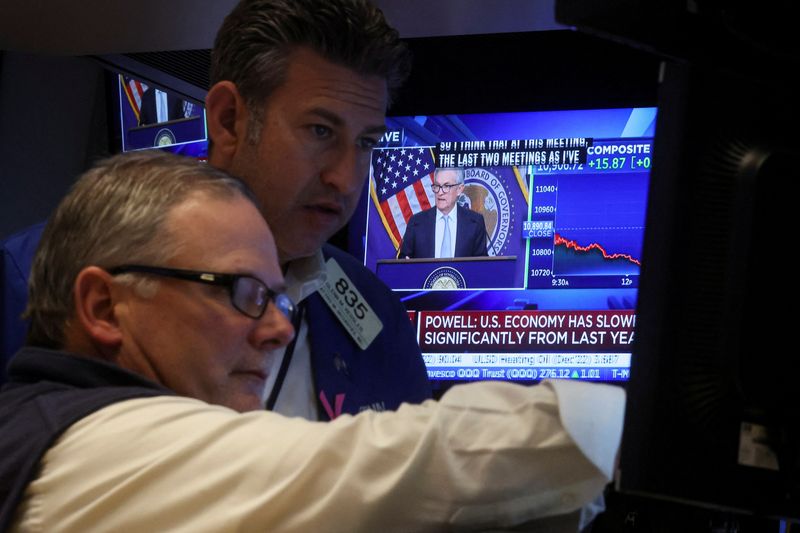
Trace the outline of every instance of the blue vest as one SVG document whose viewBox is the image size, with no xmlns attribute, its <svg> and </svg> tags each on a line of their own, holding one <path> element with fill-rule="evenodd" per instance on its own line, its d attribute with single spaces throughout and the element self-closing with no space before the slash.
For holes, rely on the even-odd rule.
<svg viewBox="0 0 800 533">
<path fill-rule="evenodd" d="M 306 299 L 306 317 L 308 323 L 312 370 L 320 420 L 329 420 L 342 413 L 356 414 L 363 410 L 395 410 L 403 403 L 420 403 L 432 396 L 431 388 L 426 369 L 407 310 L 392 291 L 372 273 L 350 255 L 330 245 L 324 245 L 323 252 L 325 259 L 334 258 L 362 295 L 383 325 L 382 330 L 365 350 L 361 350 L 317 291 Z M 336 411 L 337 404 L 341 410 L 331 417 L 329 410 Z M 325 406 L 319 401 L 322 394 L 325 398 Z"/>
<path fill-rule="evenodd" d="M 15 356 L 8 368 L 9 380 L 0 391 L 0 533 L 9 528 L 28 485 L 38 476 L 41 458 L 53 444 L 70 426 L 84 417 L 110 404 L 133 398 L 169 395 L 173 392 L 138 375 L 98 359 L 76 356 L 61 352 L 31 347 L 25 347 Z"/>
</svg>

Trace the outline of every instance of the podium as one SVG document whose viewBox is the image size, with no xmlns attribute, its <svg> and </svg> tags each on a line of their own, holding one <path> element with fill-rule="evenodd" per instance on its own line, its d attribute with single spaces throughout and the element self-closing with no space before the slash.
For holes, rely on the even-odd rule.
<svg viewBox="0 0 800 533">
<path fill-rule="evenodd" d="M 205 121 L 203 115 L 198 115 L 164 122 L 134 127 L 127 131 L 127 150 L 133 149 L 152 148 L 206 139 Z"/>
<path fill-rule="evenodd" d="M 416 259 L 400 259 L 378 260 L 376 266 L 376 275 L 392 289 L 432 289 L 436 290 L 465 289 L 513 288 L 517 256 L 489 257 L 469 257 L 436 259 L 432 258 Z"/>
</svg>

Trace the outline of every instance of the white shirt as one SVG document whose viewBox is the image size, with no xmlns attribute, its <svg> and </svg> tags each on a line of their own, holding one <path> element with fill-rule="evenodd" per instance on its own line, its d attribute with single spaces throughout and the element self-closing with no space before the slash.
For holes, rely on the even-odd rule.
<svg viewBox="0 0 800 533">
<path fill-rule="evenodd" d="M 436 214 L 435 239 L 435 258 L 441 258 L 441 250 L 444 233 L 444 215 L 437 207 Z M 457 205 L 446 215 L 449 217 L 448 224 L 450 228 L 451 243 L 450 244 L 450 253 L 448 257 L 455 257 L 455 251 L 457 224 Z"/>
<path fill-rule="evenodd" d="M 317 403 L 311 374 L 310 349 L 307 319 L 304 317 L 296 334 L 297 338 L 288 370 L 274 407 L 273 411 L 289 416 L 298 416 L 310 420 L 318 420 Z M 297 305 L 318 290 L 324 282 L 326 277 L 324 258 L 320 249 L 315 255 L 290 262 L 285 278 L 287 293 Z M 286 350 L 284 348 L 276 353 L 272 369 L 267 381 L 265 403 L 273 387 Z"/>
<path fill-rule="evenodd" d="M 168 106 L 167 93 L 161 90 L 155 89 L 156 115 L 156 119 L 158 123 L 167 122 L 169 119 L 169 111 Z"/>
<path fill-rule="evenodd" d="M 344 415 L 325 423 L 285 417 L 265 410 L 243 414 L 185 397 L 158 397 L 122 401 L 96 412 L 71 426 L 43 457 L 39 477 L 29 485 L 11 532 L 266 532 L 410 532 L 476 530 L 512 526 L 537 518 L 572 512 L 594 499 L 611 478 L 622 430 L 625 391 L 617 387 L 564 380 L 526 387 L 496 381 L 453 386 L 438 403 L 431 400 L 419 405 L 404 404 L 395 412 L 365 411 L 356 416 Z"/>
</svg>

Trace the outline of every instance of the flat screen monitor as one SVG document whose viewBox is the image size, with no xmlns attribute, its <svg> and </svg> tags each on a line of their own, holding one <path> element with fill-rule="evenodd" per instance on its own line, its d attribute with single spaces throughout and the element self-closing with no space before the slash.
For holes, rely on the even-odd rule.
<svg viewBox="0 0 800 533">
<path fill-rule="evenodd" d="M 458 382 L 491 379 L 528 383 L 554 378 L 623 383 L 629 378 L 653 142 L 657 113 L 654 107 L 410 116 L 390 116 L 381 143 L 373 152 L 370 175 L 364 197 L 362 230 L 350 249 L 402 299 L 414 324 L 433 389 L 441 391 Z M 435 168 L 453 167 L 463 170 L 464 187 L 457 200 L 458 206 L 480 215 L 487 246 L 486 256 L 427 257 L 421 252 L 410 258 L 398 256 L 411 219 L 436 208 L 436 196 L 432 189 Z"/>
<path fill-rule="evenodd" d="M 137 79 L 119 74 L 117 78 L 118 102 L 121 151 L 125 152 L 146 149 L 160 149 L 201 159 L 207 158 L 207 136 L 204 105 L 181 98 L 167 89 L 158 87 Z"/>
<path fill-rule="evenodd" d="M 631 493 L 766 519 L 800 519 L 800 406 L 797 395 L 792 336 L 797 288 L 792 276 L 778 276 L 792 262 L 785 228 L 796 201 L 788 186 L 797 176 L 794 132 L 798 118 L 792 84 L 780 79 L 752 79 L 740 73 L 672 62 L 666 64 L 659 103 L 662 115 L 655 141 L 655 160 L 648 215 L 637 324 L 621 458 L 620 490 Z"/>
<path fill-rule="evenodd" d="M 798 294 L 793 265 L 792 214 L 796 208 L 797 146 L 794 134 L 800 115 L 793 73 L 798 65 L 797 39 L 788 2 L 763 4 L 665 1 L 651 2 L 557 0 L 556 13 L 559 22 L 660 54 L 663 59 L 657 103 L 660 115 L 656 138 L 636 326 L 618 485 L 622 492 L 669 503 L 675 502 L 725 516 L 726 531 L 777 531 L 776 518 L 800 523 L 800 413 L 795 366 L 794 307 Z M 662 530 L 695 530 L 674 520 Z M 675 514 L 664 506 L 662 516 Z M 792 529 L 787 521 L 779 531 Z"/>
</svg>

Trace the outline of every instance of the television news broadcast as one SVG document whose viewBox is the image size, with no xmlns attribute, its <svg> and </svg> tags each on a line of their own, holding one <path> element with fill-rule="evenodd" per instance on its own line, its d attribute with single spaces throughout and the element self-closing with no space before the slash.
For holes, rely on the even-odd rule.
<svg viewBox="0 0 800 533">
<path fill-rule="evenodd" d="M 387 118 L 388 130 L 373 153 L 367 200 L 363 214 L 363 250 L 353 246 L 351 252 L 363 255 L 365 265 L 398 293 L 415 325 L 430 379 L 437 389 L 455 382 L 491 379 L 531 382 L 550 377 L 624 383 L 630 376 L 631 350 L 636 319 L 635 310 L 657 108 L 634 108 L 396 117 Z M 436 205 L 432 186 L 434 169 L 456 167 L 464 170 L 464 189 L 457 203 L 482 215 L 486 226 L 488 257 L 409 259 L 397 257 L 409 217 Z"/>
</svg>

